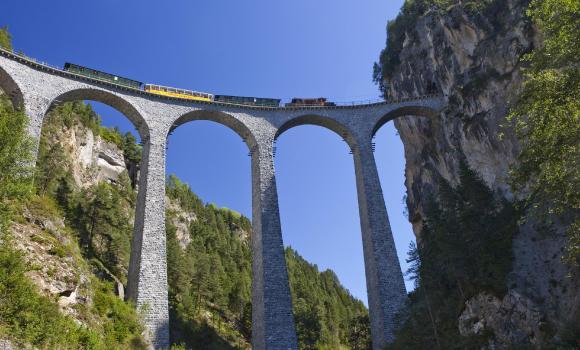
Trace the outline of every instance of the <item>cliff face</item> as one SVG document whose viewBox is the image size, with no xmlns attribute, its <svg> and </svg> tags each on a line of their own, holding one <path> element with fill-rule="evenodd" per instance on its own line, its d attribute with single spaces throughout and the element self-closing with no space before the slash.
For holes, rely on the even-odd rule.
<svg viewBox="0 0 580 350">
<path fill-rule="evenodd" d="M 513 199 L 508 182 L 509 168 L 517 160 L 518 142 L 511 130 L 502 126 L 509 111 L 509 105 L 522 81 L 520 57 L 534 48 L 539 37 L 524 13 L 530 1 L 524 0 L 497 1 L 491 7 L 475 15 L 467 6 L 455 5 L 444 11 L 432 9 L 406 29 L 398 62 L 390 74 L 388 93 L 394 98 L 417 96 L 437 90 L 445 95 L 448 105 L 445 111 L 436 119 L 404 117 L 394 121 L 404 145 L 406 162 L 407 203 L 415 234 L 420 240 L 427 201 L 430 195 L 436 193 L 441 178 L 457 185 L 460 160 L 464 159 L 484 180 L 488 186 L 507 199 Z M 566 238 L 558 226 L 549 234 L 543 232 L 530 220 L 528 224 L 522 225 L 514 240 L 514 265 L 508 284 L 510 290 L 503 300 L 482 293 L 468 301 L 459 321 L 461 335 L 480 334 L 486 330 L 493 330 L 499 347 L 527 339 L 538 348 L 541 339 L 548 336 L 547 325 L 558 328 L 568 321 L 578 307 L 578 281 L 567 277 L 569 270 L 561 263 L 562 249 Z"/>
<path fill-rule="evenodd" d="M 519 67 L 520 56 L 534 47 L 534 33 L 524 14 L 527 1 L 511 0 L 505 2 L 505 7 L 496 13 L 498 18 L 472 17 L 460 6 L 455 6 L 445 14 L 433 11 L 418 19 L 411 33 L 406 34 L 400 56 L 401 64 L 395 69 L 390 87 L 390 93 L 395 97 L 407 97 L 425 94 L 435 89 L 446 96 L 448 107 L 437 120 L 409 117 L 396 119 L 395 124 L 404 144 L 406 161 L 406 184 L 408 191 L 407 203 L 416 234 L 420 234 L 420 227 L 424 212 L 424 199 L 429 192 L 436 191 L 438 179 L 443 178 L 456 184 L 460 159 L 464 158 L 472 169 L 476 170 L 490 187 L 512 196 L 506 183 L 509 167 L 513 162 L 517 152 L 517 142 L 513 134 L 500 128 L 505 121 L 509 101 L 522 79 Z M 498 137 L 502 131 L 506 135 L 502 138 Z"/>
<path fill-rule="evenodd" d="M 78 125 L 69 128 L 65 128 L 60 134 L 58 140 L 51 140 L 52 143 L 58 142 L 64 148 L 67 158 L 74 161 L 70 162 L 71 167 L 69 170 L 74 179 L 76 185 L 83 188 L 87 188 L 102 181 L 113 183 L 117 182 L 124 171 L 133 178 L 137 176 L 132 169 L 136 169 L 139 165 L 127 163 L 124 157 L 123 152 L 115 143 L 106 141 L 98 135 L 95 135 L 91 129 Z"/>
<path fill-rule="evenodd" d="M 91 286 L 92 268 L 84 261 L 73 231 L 66 224 L 61 212 L 55 209 L 49 201 L 39 198 L 29 203 L 23 213 L 23 219 L 13 225 L 12 230 L 17 248 L 25 253 L 26 259 L 34 268 L 27 273 L 43 294 L 57 300 L 61 310 L 83 322 L 78 309 L 92 303 Z M 127 171 L 122 151 L 113 142 L 108 142 L 81 125 L 77 124 L 69 128 L 62 128 L 60 138 L 48 140 L 50 144 L 59 144 L 69 165 L 69 172 L 78 188 L 87 188 L 103 181 L 111 183 L 117 182 L 122 174 Z M 120 279 L 101 266 L 99 274 L 106 279 L 115 282 L 116 292 L 122 299 L 124 295 L 124 287 Z M 44 135 L 45 139 L 53 135 Z"/>
</svg>

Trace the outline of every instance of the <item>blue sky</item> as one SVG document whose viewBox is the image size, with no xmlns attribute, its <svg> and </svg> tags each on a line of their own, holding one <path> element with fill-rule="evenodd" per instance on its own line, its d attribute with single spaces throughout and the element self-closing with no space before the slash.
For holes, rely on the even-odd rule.
<svg viewBox="0 0 580 350">
<path fill-rule="evenodd" d="M 14 37 L 15 47 L 28 55 L 55 65 L 72 62 L 146 82 L 216 93 L 280 98 L 325 96 L 335 102 L 378 98 L 379 93 L 371 80 L 372 67 L 385 43 L 387 20 L 395 18 L 403 1 L 363 0 L 226 1 L 222 0 L 202 2 L 179 0 L 168 2 L 143 0 L 55 1 L 18 0 L 6 2 L 0 15 L 0 25 L 8 25 Z M 285 133 L 278 139 L 276 165 L 284 244 L 292 246 L 321 269 L 332 268 L 346 287 L 356 296 L 366 302 L 366 290 L 353 161 L 345 143 L 331 131 L 316 126 L 300 126 Z M 178 128 L 169 140 L 167 173 L 175 173 L 206 201 L 231 208 L 251 217 L 250 160 L 246 146 L 235 133 L 223 126 L 210 122 L 196 121 Z M 404 270 L 408 244 L 414 237 L 404 214 L 404 161 L 402 144 L 390 122 L 377 133 L 375 155 L 400 259 Z M 112 108 L 96 105 L 107 125 L 115 125 L 124 130 L 133 129 L 127 120 Z"/>
</svg>

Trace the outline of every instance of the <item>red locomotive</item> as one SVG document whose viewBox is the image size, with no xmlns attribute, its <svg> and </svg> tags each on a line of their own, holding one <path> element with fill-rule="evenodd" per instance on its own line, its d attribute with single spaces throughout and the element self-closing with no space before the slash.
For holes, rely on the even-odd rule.
<svg viewBox="0 0 580 350">
<path fill-rule="evenodd" d="M 336 104 L 332 102 L 328 102 L 326 98 L 293 98 L 290 103 L 286 103 L 285 106 L 288 107 L 312 106 L 336 106 Z"/>
</svg>

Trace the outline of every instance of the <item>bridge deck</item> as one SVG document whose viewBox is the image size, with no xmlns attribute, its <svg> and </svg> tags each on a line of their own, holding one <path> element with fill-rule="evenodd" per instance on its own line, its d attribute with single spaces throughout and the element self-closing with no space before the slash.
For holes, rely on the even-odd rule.
<svg viewBox="0 0 580 350">
<path fill-rule="evenodd" d="M 188 100 L 175 97 L 161 95 L 150 93 L 140 89 L 132 88 L 116 84 L 103 80 L 89 77 L 66 71 L 62 69 L 34 59 L 23 54 L 16 53 L 0 46 L 0 55 L 22 63 L 35 69 L 40 70 L 81 81 L 88 82 L 103 86 L 114 88 L 121 91 L 129 91 L 137 94 L 144 95 L 150 98 L 156 98 L 160 100 L 179 101 L 188 101 Z M 360 103 L 356 102 L 352 102 L 341 104 L 334 106 L 280 106 L 276 107 L 266 106 L 258 106 L 212 101 L 195 101 L 196 104 L 202 104 L 246 108 L 250 110 L 326 110 L 362 108 L 372 107 L 420 100 L 442 96 L 439 94 L 429 94 L 417 97 L 402 98 L 368 103 L 364 102 Z"/>
</svg>

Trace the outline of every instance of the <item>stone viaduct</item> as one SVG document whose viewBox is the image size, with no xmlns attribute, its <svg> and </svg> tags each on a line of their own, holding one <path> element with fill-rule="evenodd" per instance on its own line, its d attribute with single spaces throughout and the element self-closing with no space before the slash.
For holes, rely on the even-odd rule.
<svg viewBox="0 0 580 350">
<path fill-rule="evenodd" d="M 437 96 L 352 106 L 318 107 L 258 107 L 189 101 L 160 96 L 63 71 L 0 48 L 0 86 L 11 98 L 15 106 L 22 108 L 29 117 L 29 131 L 38 141 L 44 118 L 48 111 L 56 105 L 75 100 L 93 100 L 112 106 L 124 114 L 138 129 L 143 145 L 142 162 L 128 280 L 128 296 L 144 309 L 144 321 L 155 348 L 164 349 L 169 345 L 169 330 L 165 222 L 165 170 L 167 139 L 171 130 L 192 120 L 210 120 L 232 128 L 245 142 L 251 152 L 253 224 L 252 248 L 253 254 L 253 322 L 252 345 L 255 350 L 298 349 L 282 239 L 273 155 L 273 145 L 277 137 L 290 128 L 305 124 L 319 125 L 335 132 L 347 142 L 352 152 L 354 160 L 370 314 L 373 349 L 377 350 L 393 339 L 394 316 L 406 300 L 405 286 L 394 243 L 373 153 L 371 140 L 377 130 L 385 123 L 397 117 L 407 115 L 436 117 L 444 106 L 443 97 Z"/>
</svg>

